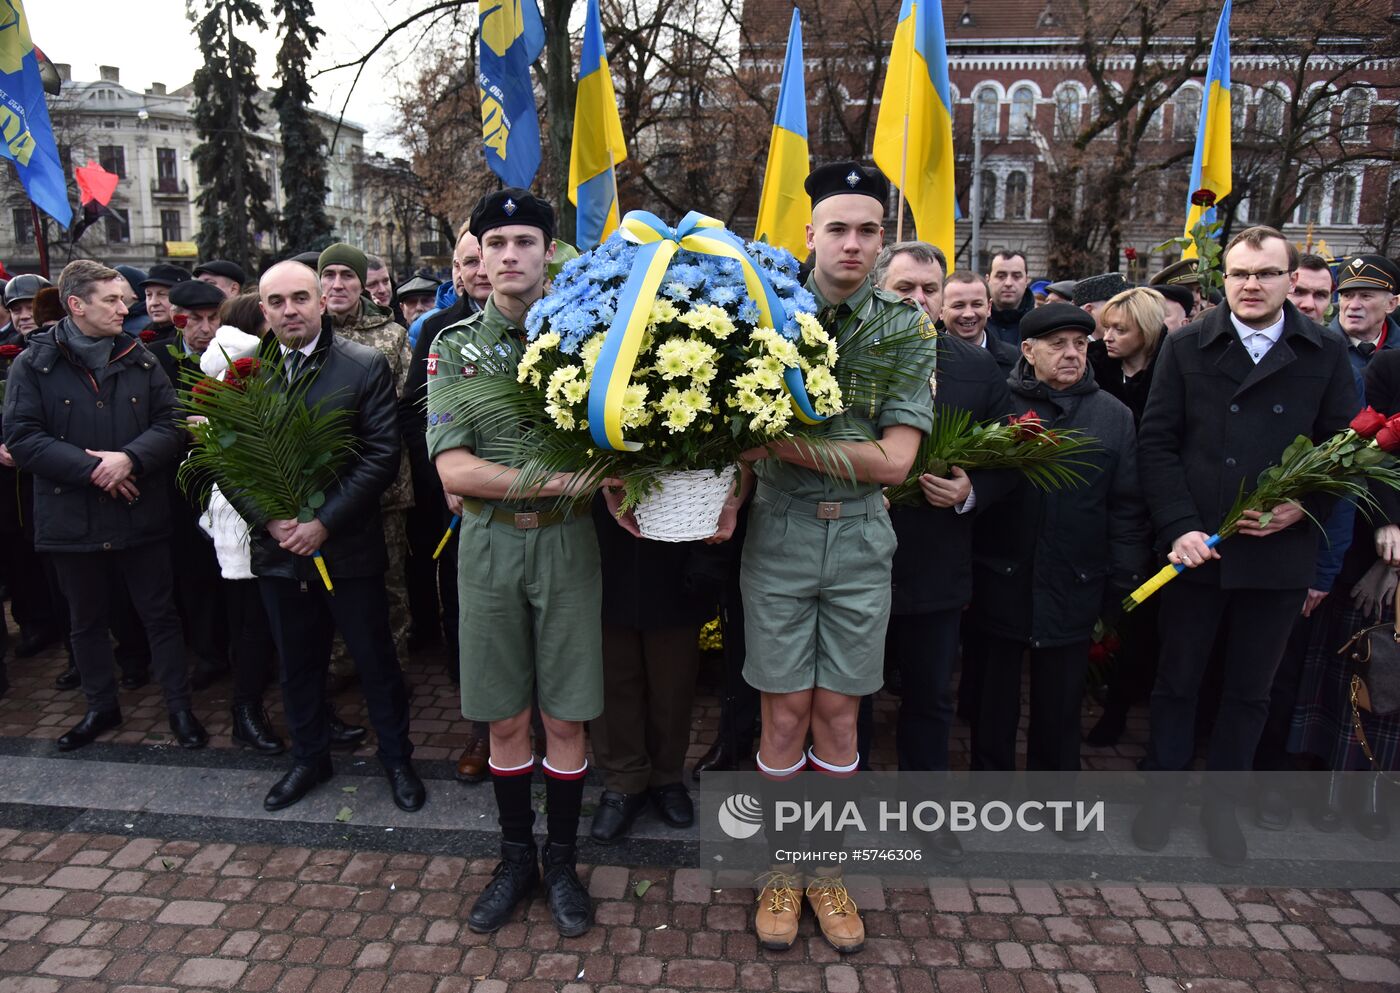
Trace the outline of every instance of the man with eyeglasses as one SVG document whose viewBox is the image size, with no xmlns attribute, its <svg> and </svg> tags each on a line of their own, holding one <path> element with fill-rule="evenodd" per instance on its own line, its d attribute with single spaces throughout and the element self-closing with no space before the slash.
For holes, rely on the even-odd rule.
<svg viewBox="0 0 1400 993">
<path fill-rule="evenodd" d="M 1139 434 L 1140 477 L 1160 544 L 1187 572 L 1161 592 L 1161 662 L 1152 696 L 1149 746 L 1143 768 L 1173 772 L 1189 769 L 1193 761 L 1194 721 L 1198 692 L 1218 631 L 1224 642 L 1223 693 L 1210 738 L 1205 768 L 1212 772 L 1249 770 L 1268 711 L 1270 688 L 1291 629 L 1315 574 L 1318 533 L 1301 506 L 1288 502 L 1271 509 L 1267 518 L 1253 511 L 1237 535 L 1215 550 L 1205 542 L 1219 527 L 1240 489 L 1252 489 L 1260 475 L 1299 434 L 1319 441 L 1346 427 L 1360 405 L 1344 340 L 1306 318 L 1287 299 L 1296 277 L 1299 252 L 1276 230 L 1262 226 L 1245 229 L 1231 240 L 1224 254 L 1226 304 L 1163 340 Z M 1244 863 L 1248 851 L 1235 814 L 1236 797 L 1208 790 L 1201 815 L 1211 856 L 1230 866 Z M 1135 819 L 1132 836 L 1139 847 L 1153 852 L 1166 846 L 1179 795 L 1170 776 Z M 1308 500 L 1312 519 L 1326 519 L 1328 503 Z"/>
</svg>

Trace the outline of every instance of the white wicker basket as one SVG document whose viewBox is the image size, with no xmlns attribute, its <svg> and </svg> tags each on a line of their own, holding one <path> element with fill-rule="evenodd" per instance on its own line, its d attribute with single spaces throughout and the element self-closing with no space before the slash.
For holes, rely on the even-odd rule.
<svg viewBox="0 0 1400 993">
<path fill-rule="evenodd" d="M 677 542 L 703 539 L 714 535 L 725 499 L 732 489 L 736 468 L 731 465 L 717 473 L 710 470 L 694 470 L 670 472 L 662 475 L 660 485 L 641 500 L 635 509 L 635 516 L 642 535 L 652 540 Z"/>
</svg>

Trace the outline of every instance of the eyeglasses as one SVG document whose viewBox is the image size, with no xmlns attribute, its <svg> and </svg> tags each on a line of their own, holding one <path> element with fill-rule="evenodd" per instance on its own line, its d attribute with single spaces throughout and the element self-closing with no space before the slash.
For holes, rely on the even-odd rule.
<svg viewBox="0 0 1400 993">
<path fill-rule="evenodd" d="M 1290 274 L 1286 270 L 1269 269 L 1257 271 L 1230 271 L 1225 274 L 1225 278 L 1230 281 L 1245 284 L 1252 278 L 1256 278 L 1260 284 L 1270 283 Z"/>
</svg>

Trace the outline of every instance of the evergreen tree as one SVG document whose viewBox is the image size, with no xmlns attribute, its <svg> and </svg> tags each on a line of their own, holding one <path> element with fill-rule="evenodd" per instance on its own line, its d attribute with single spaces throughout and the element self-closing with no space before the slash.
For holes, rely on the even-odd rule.
<svg viewBox="0 0 1400 993">
<path fill-rule="evenodd" d="M 293 250 L 309 250 L 329 245 L 333 227 L 324 210 L 327 187 L 324 137 L 310 111 L 312 92 L 305 72 L 311 54 L 323 32 L 311 23 L 314 7 L 313 0 L 274 0 L 272 10 L 282 36 L 282 43 L 277 55 L 277 74 L 280 84 L 271 103 L 278 115 L 283 158 L 281 172 L 285 201 L 279 227 L 286 248 Z"/>
<path fill-rule="evenodd" d="M 201 141 L 192 154 L 202 191 L 196 201 L 201 215 L 197 240 L 201 258 L 225 257 L 254 272 L 257 259 L 252 232 L 272 232 L 274 222 L 269 207 L 271 192 L 257 160 L 254 137 L 261 125 L 255 99 L 258 93 L 253 48 L 236 36 L 234 29 L 248 25 L 264 31 L 268 27 L 256 0 L 188 0 L 191 19 L 195 20 L 197 38 L 204 64 L 194 75 L 194 122 Z M 196 12 L 196 3 L 203 5 L 202 17 Z"/>
</svg>

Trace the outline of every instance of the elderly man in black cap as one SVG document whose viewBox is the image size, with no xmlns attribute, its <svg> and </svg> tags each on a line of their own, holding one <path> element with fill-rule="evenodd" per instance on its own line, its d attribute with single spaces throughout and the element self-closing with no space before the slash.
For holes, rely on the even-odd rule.
<svg viewBox="0 0 1400 993">
<path fill-rule="evenodd" d="M 247 280 L 246 274 L 241 266 L 234 262 L 222 259 L 212 259 L 196 265 L 193 270 L 193 277 L 215 286 L 227 298 L 238 297 L 243 291 L 243 286 Z"/>
<path fill-rule="evenodd" d="M 1195 314 L 1196 296 L 1189 287 L 1178 284 L 1163 283 L 1151 287 L 1163 297 L 1163 327 L 1168 334 L 1189 324 Z"/>
<path fill-rule="evenodd" d="M 176 334 L 169 303 L 169 292 L 172 287 L 191 278 L 187 270 L 171 264 L 159 263 L 149 269 L 144 280 L 135 288 L 137 292 L 144 294 L 146 310 L 151 322 L 149 330 L 155 333 L 149 340 L 143 335 L 143 340 L 154 352 L 174 342 Z"/>
<path fill-rule="evenodd" d="M 182 449 L 183 433 L 176 419 L 175 393 L 154 356 L 122 328 L 124 279 L 114 270 L 88 259 L 66 265 L 58 283 L 68 315 L 51 331 L 41 332 L 15 363 L 8 380 L 4 420 L 5 442 L 18 465 L 35 474 L 35 547 L 51 554 L 70 610 L 72 647 L 89 708 L 83 719 L 56 742 L 61 750 L 80 748 L 121 723 L 109 630 L 114 586 L 128 589 L 143 626 L 168 707 L 170 728 L 182 747 L 203 747 L 208 737 L 192 711 L 167 541 L 170 527 L 169 478 Z"/>
<path fill-rule="evenodd" d="M 1091 338 L 1102 339 L 1103 329 L 1099 314 L 1106 302 L 1129 287 L 1126 280 L 1119 272 L 1109 272 L 1079 280 L 1074 286 L 1073 303 L 1095 318 L 1095 326 Z"/>
<path fill-rule="evenodd" d="M 1338 298 L 1337 314 L 1330 326 L 1347 338 L 1349 358 L 1358 376 L 1362 375 L 1371 358 L 1381 350 L 1400 348 L 1400 327 L 1390 313 L 1400 304 L 1400 267 L 1383 255 L 1367 254 L 1348 259 L 1338 272 L 1336 290 Z"/>
<path fill-rule="evenodd" d="M 0 340 L 0 344 L 22 344 L 22 339 L 38 329 L 38 324 L 34 315 L 34 301 L 40 290 L 53 286 L 50 281 L 41 276 L 33 274 L 23 274 L 14 277 L 6 284 L 3 299 L 10 316 L 10 333 L 6 339 Z"/>
<path fill-rule="evenodd" d="M 1064 303 L 1046 303 L 1021 319 L 1022 356 L 1011 377 L 1012 401 L 1019 416 L 1034 415 L 1042 428 L 1079 430 L 1098 439 L 1098 450 L 1084 456 L 1083 485 L 1046 493 L 1024 481 L 978 532 L 978 561 L 974 563 L 973 622 L 984 635 L 985 662 L 979 707 L 972 729 L 972 769 L 988 771 L 1015 771 L 1023 659 L 1029 649 L 1030 705 L 1026 768 L 1033 771 L 1075 772 L 1080 768 L 1081 701 L 1093 626 L 1100 616 L 1114 613 L 1122 597 L 1142 580 L 1147 563 L 1148 528 L 1139 488 L 1133 416 L 1121 402 L 1098 388 L 1087 360 L 1087 346 L 1096 321 L 1082 309 Z M 1056 827 L 1061 836 L 1078 837 L 1071 825 Z"/>
<path fill-rule="evenodd" d="M 396 288 L 396 293 L 405 322 L 409 327 L 418 317 L 434 308 L 436 294 L 442 282 L 424 273 L 419 272 Z"/>
</svg>

